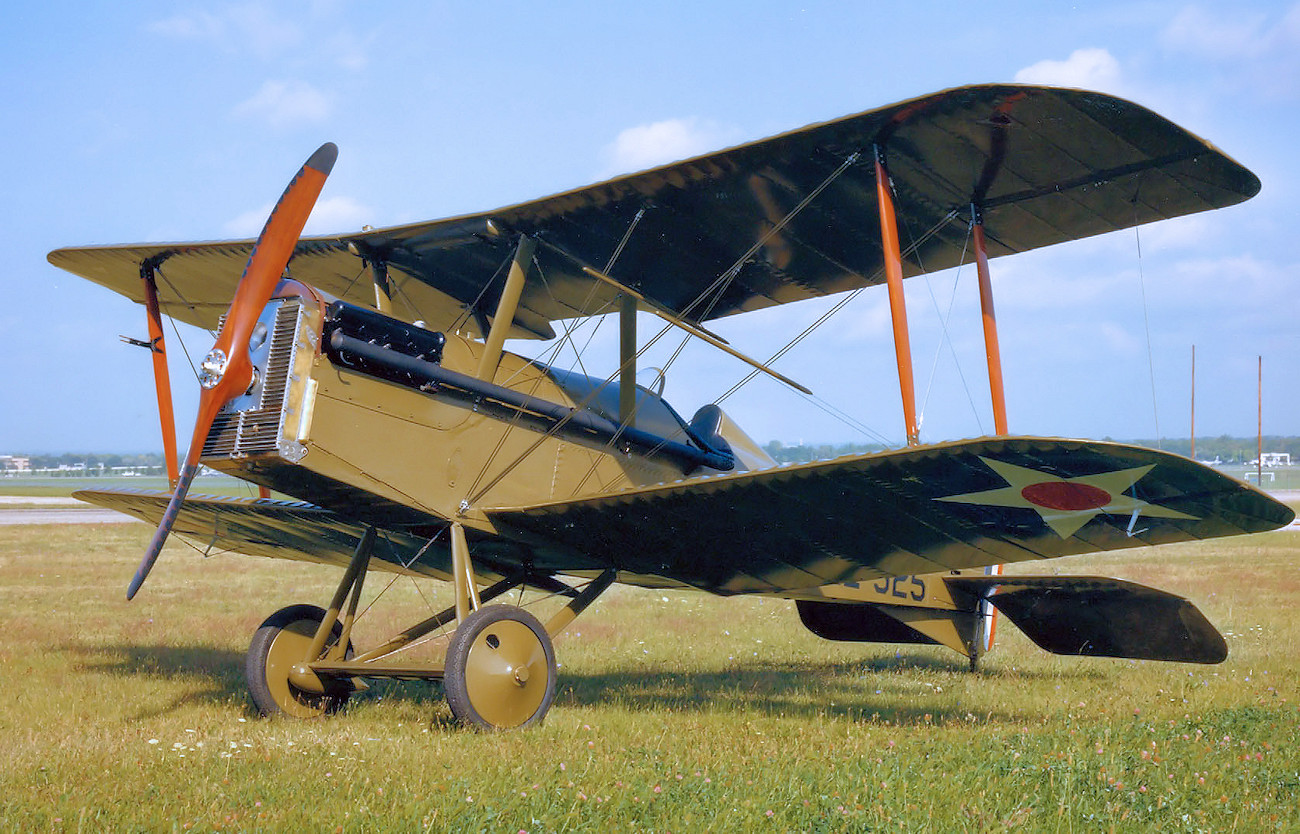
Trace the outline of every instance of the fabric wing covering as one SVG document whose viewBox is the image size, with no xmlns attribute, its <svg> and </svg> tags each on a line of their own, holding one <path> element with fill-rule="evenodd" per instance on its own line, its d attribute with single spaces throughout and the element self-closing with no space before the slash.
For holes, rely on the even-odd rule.
<svg viewBox="0 0 1300 834">
<path fill-rule="evenodd" d="M 519 205 L 440 221 L 301 240 L 290 266 L 292 276 L 352 303 L 373 307 L 370 267 L 385 264 L 394 290 L 394 314 L 438 328 L 477 332 L 495 307 L 516 232 L 537 238 L 536 270 L 516 314 L 512 337 L 550 338 L 554 321 L 608 311 L 618 291 L 583 272 L 583 265 L 601 270 L 624 244 L 608 274 L 663 307 L 696 322 L 882 282 L 873 148 L 882 147 L 896 195 L 907 276 L 954 266 L 969 255 L 966 245 L 971 203 L 982 206 L 990 256 L 1000 256 L 1240 202 L 1259 191 L 1259 179 L 1204 141 L 1138 105 L 1102 94 L 1060 88 L 988 85 L 953 89 Z M 211 329 L 228 304 L 253 241 L 65 248 L 49 254 L 50 262 L 141 302 L 140 264 L 150 258 L 158 268 L 163 313 Z"/>
<path fill-rule="evenodd" d="M 1270 530 L 1288 523 L 1295 514 L 1262 492 L 1179 456 L 1140 447 L 1094 441 L 1020 437 L 965 440 L 738 474 L 696 478 L 645 489 L 531 507 L 487 510 L 489 517 L 512 536 L 556 551 L 534 555 L 535 564 L 560 569 L 584 558 L 610 562 L 626 573 L 664 576 L 715 593 L 781 593 L 890 575 L 924 574 Z"/>
</svg>

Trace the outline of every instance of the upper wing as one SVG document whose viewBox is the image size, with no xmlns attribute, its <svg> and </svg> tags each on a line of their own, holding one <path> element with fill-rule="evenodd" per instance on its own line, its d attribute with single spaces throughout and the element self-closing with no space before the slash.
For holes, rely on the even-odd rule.
<svg viewBox="0 0 1300 834">
<path fill-rule="evenodd" d="M 991 257 L 1241 202 L 1259 191 L 1258 178 L 1203 140 L 1140 106 L 1104 94 L 1059 88 L 989 85 L 953 89 L 497 211 L 342 236 L 303 238 L 291 266 L 293 276 L 354 304 L 373 306 L 367 263 L 385 262 L 405 315 L 444 330 L 474 307 L 484 315 L 494 311 L 502 281 L 491 280 L 514 249 L 508 232 L 535 235 L 544 245 L 537 249 L 538 277 L 526 286 L 512 336 L 551 337 L 551 322 L 604 311 L 618 291 L 582 272 L 583 264 L 602 269 L 625 241 L 610 274 L 662 307 L 698 321 L 883 282 L 872 148 L 884 148 L 900 211 L 919 244 L 904 258 L 907 275 L 947 268 L 969 257 L 966 242 L 970 204 L 981 204 Z M 253 241 L 61 249 L 49 254 L 50 262 L 141 301 L 140 262 L 155 258 L 162 275 L 159 290 L 164 313 L 211 328 L 228 303 Z"/>
<path fill-rule="evenodd" d="M 702 478 L 565 503 L 486 511 L 499 528 L 551 551 L 557 566 L 576 555 L 606 561 L 624 572 L 659 575 L 701 588 L 722 593 L 790 591 L 887 575 L 923 574 L 1027 560 L 1269 530 L 1288 524 L 1295 513 L 1265 494 L 1186 458 L 1143 448 L 1102 442 L 1018 437 L 970 440 L 741 474 Z"/>
</svg>

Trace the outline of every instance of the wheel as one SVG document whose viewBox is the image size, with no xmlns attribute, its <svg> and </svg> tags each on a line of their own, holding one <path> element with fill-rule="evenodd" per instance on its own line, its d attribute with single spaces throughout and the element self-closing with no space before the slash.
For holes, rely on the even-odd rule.
<svg viewBox="0 0 1300 834">
<path fill-rule="evenodd" d="M 541 722 L 554 698 L 557 676 L 553 645 L 549 635 L 535 616 L 516 606 L 492 605 L 481 608 L 466 617 L 453 634 L 447 651 L 444 684 L 448 703 L 454 716 L 465 725 L 488 730 L 524 727 Z"/>
<path fill-rule="evenodd" d="M 323 694 L 310 693 L 296 687 L 288 679 L 293 666 L 304 662 L 320 623 L 324 620 L 326 612 L 316 605 L 298 604 L 281 609 L 266 619 L 255 633 L 246 657 L 245 673 L 252 699 L 263 716 L 286 715 L 299 718 L 312 718 L 337 711 L 348 699 L 352 691 L 345 685 Z M 325 650 L 336 644 L 342 633 L 341 623 L 336 622 Z M 346 655 L 351 656 L 353 650 L 349 644 Z"/>
</svg>

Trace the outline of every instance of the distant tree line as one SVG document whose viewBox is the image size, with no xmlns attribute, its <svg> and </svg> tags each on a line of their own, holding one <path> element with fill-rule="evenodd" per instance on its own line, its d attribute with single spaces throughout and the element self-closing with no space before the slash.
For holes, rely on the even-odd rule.
<svg viewBox="0 0 1300 834">
<path fill-rule="evenodd" d="M 780 441 L 774 440 L 762 447 L 777 463 L 801 463 L 854 454 L 865 454 L 884 451 L 887 447 L 882 444 L 846 444 L 786 445 Z"/>
<path fill-rule="evenodd" d="M 164 455 L 157 453 L 135 454 L 101 454 L 66 453 L 62 454 L 35 454 L 29 455 L 31 469 L 83 468 L 87 470 L 111 469 L 117 467 L 159 467 L 165 464 Z"/>
</svg>

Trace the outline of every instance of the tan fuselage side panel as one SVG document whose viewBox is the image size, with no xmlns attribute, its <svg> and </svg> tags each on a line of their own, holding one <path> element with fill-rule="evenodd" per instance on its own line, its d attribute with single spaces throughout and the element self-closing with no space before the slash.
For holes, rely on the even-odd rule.
<svg viewBox="0 0 1300 834">
<path fill-rule="evenodd" d="M 298 341 L 282 402 L 268 407 L 285 415 L 280 441 L 259 453 L 204 457 L 206 464 L 356 517 L 375 516 L 418 523 L 421 516 L 443 519 L 459 518 L 472 527 L 495 533 L 494 526 L 474 509 L 480 504 L 532 504 L 563 500 L 681 478 L 681 472 L 670 464 L 543 434 L 536 428 L 484 413 L 469 404 L 440 399 L 436 391 L 421 391 L 342 368 L 318 351 L 320 321 L 309 303 L 298 328 Z M 539 399 L 571 407 L 577 406 L 538 366 L 509 353 L 503 355 L 493 382 Z M 483 344 L 454 334 L 447 338 L 441 365 L 467 375 L 476 372 Z"/>
</svg>

